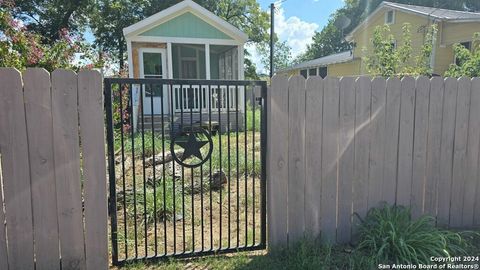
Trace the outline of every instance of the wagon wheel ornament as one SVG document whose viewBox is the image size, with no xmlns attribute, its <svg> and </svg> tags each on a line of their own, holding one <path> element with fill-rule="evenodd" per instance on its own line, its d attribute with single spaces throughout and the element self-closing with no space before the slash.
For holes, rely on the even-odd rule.
<svg viewBox="0 0 480 270">
<path fill-rule="evenodd" d="M 180 136 L 174 136 L 171 142 L 170 152 L 172 156 L 177 163 L 185 167 L 189 168 L 193 168 L 198 167 L 205 163 L 211 156 L 213 149 L 213 142 L 211 137 L 209 133 L 203 129 L 199 129 L 201 130 L 186 132 L 189 134 L 186 141 L 179 141 L 178 138 Z M 183 153 L 182 153 L 180 158 L 176 155 L 179 153 L 175 153 L 175 145 L 177 145 L 184 149 Z M 185 163 L 185 161 L 191 157 L 195 157 L 200 162 L 192 163 Z M 202 153 L 201 149 L 208 146 L 208 153 L 204 156 Z M 202 140 L 198 138 L 198 134 L 201 134 L 205 136 L 207 140 Z"/>
</svg>

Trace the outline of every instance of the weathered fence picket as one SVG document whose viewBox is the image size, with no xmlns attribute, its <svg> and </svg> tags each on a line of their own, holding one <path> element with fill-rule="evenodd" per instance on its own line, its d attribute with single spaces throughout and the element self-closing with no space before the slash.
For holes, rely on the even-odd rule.
<svg viewBox="0 0 480 270">
<path fill-rule="evenodd" d="M 305 79 L 300 76 L 295 76 L 289 82 L 289 87 L 292 91 L 289 92 L 288 103 L 289 108 L 288 127 L 289 136 L 288 137 L 288 196 L 289 200 L 288 217 L 288 228 L 289 232 L 288 237 L 289 241 L 298 241 L 303 237 L 303 233 L 305 229 L 305 202 L 304 198 L 305 190 L 305 105 Z"/>
<path fill-rule="evenodd" d="M 312 77 L 305 81 L 298 77 L 288 78 L 277 76 L 272 79 L 270 94 L 268 168 L 269 198 L 269 238 L 271 246 L 293 243 L 305 234 L 315 237 L 320 236 L 324 242 L 345 243 L 356 237 L 356 230 L 359 220 L 355 215 L 363 218 L 371 207 L 379 207 L 383 202 L 410 207 L 414 218 L 427 214 L 434 216 L 438 225 L 460 228 L 480 227 L 480 173 L 479 169 L 480 123 L 480 79 L 459 78 L 389 78 L 328 78 Z M 305 172 L 300 170 L 305 165 Z"/>
<path fill-rule="evenodd" d="M 272 81 L 270 99 L 267 101 L 269 110 L 268 112 L 268 142 L 270 146 L 267 152 L 267 169 L 270 181 L 267 181 L 267 195 L 268 209 L 267 213 L 269 222 L 268 232 L 269 234 L 268 241 L 273 246 L 279 245 L 287 243 L 287 208 L 288 170 L 288 142 L 288 133 L 284 131 L 288 124 L 288 80 L 284 77 L 277 77 Z"/>
<path fill-rule="evenodd" d="M 5 69 L 1 68 L 0 73 L 0 150 L 2 161 L 2 181 L 4 198 L 8 245 L 7 250 L 9 269 L 33 269 L 34 265 L 33 226 L 31 195 L 30 174 L 28 153 L 27 134 L 24 105 L 22 80 L 20 72 L 14 69 Z"/>
<path fill-rule="evenodd" d="M 305 118 L 305 145 L 312 146 L 305 148 L 305 221 L 305 231 L 313 235 L 320 235 L 320 220 L 321 214 L 320 212 L 321 198 L 317 191 L 321 189 L 321 170 L 318 169 L 321 161 L 321 156 L 322 152 L 318 150 L 322 148 L 322 121 L 315 121 L 318 119 L 323 119 L 323 80 L 319 77 L 312 77 L 307 80 L 306 85 Z"/>
<path fill-rule="evenodd" d="M 0 71 L 0 155 L 1 159 L 0 182 L 0 194 L 4 193 L 4 198 L 0 197 L 0 261 L 0 269 L 87 269 L 108 269 L 106 177 L 102 90 L 102 81 L 99 73 L 92 71 L 81 71 L 78 75 L 69 70 L 56 70 L 51 75 L 43 69 L 28 69 L 21 75 L 17 70 L 3 67 Z M 82 152 L 79 146 L 80 138 L 82 143 Z M 83 176 L 80 168 L 83 164 Z"/>
</svg>

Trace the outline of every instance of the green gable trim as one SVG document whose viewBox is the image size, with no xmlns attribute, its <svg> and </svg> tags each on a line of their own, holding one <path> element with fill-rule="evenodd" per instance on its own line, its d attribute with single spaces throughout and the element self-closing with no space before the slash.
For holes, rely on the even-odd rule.
<svg viewBox="0 0 480 270">
<path fill-rule="evenodd" d="M 223 39 L 232 40 L 232 38 L 216 28 L 190 12 L 185 13 L 176 17 L 162 24 L 140 34 L 140 36 L 180 37 L 185 38 L 198 38 L 219 39 Z"/>
</svg>

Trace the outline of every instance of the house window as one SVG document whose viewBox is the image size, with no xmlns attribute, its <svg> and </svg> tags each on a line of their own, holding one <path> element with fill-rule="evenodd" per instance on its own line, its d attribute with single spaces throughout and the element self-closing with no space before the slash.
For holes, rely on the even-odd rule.
<svg viewBox="0 0 480 270">
<path fill-rule="evenodd" d="M 394 10 L 390 10 L 385 13 L 385 24 L 394 24 L 395 22 L 395 12 Z"/>
<path fill-rule="evenodd" d="M 467 50 L 471 50 L 472 44 L 472 42 L 468 41 L 470 42 L 463 42 L 459 44 L 461 45 L 467 49 Z M 459 59 L 455 56 L 455 64 L 459 66 L 462 64 Z"/>
<path fill-rule="evenodd" d="M 325 78 L 328 74 L 328 69 L 325 65 L 324 67 L 319 67 L 319 74 L 317 74 L 323 78 Z"/>
<path fill-rule="evenodd" d="M 304 69 L 300 71 L 300 75 L 301 75 L 305 78 L 309 77 L 308 76 L 308 70 L 306 69 Z"/>
<path fill-rule="evenodd" d="M 317 74 L 317 69 L 315 68 L 311 68 L 310 70 L 309 68 L 309 72 L 308 75 L 311 76 L 316 76 Z"/>
</svg>

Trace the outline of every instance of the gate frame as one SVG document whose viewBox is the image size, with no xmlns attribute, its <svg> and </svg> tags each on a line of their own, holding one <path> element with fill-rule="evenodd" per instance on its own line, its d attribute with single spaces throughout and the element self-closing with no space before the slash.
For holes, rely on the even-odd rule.
<svg viewBox="0 0 480 270">
<path fill-rule="evenodd" d="M 104 79 L 104 103 L 106 114 L 106 131 L 108 158 L 108 183 L 109 187 L 108 210 L 110 217 L 110 228 L 112 260 L 113 266 L 122 266 L 128 263 L 146 261 L 163 261 L 173 258 L 190 258 L 222 254 L 247 251 L 263 250 L 267 248 L 267 205 L 266 201 L 267 191 L 267 170 L 266 166 L 267 158 L 267 135 L 268 89 L 266 81 L 254 80 L 204 80 L 143 78 L 139 79 L 127 78 L 118 78 L 108 77 Z M 218 85 L 237 86 L 256 86 L 260 87 L 260 96 L 254 98 L 261 98 L 261 106 L 260 141 L 260 157 L 261 161 L 260 188 L 261 193 L 260 204 L 260 210 L 261 222 L 260 231 L 261 235 L 260 239 L 260 243 L 247 246 L 201 251 L 195 251 L 173 254 L 169 254 L 161 256 L 151 256 L 145 258 L 118 260 L 117 215 L 116 183 L 115 166 L 115 159 L 113 117 L 113 100 L 111 84 L 148 84 L 162 84 L 171 85 L 176 84 L 213 86 Z M 251 88 L 254 93 L 256 88 Z"/>
</svg>

